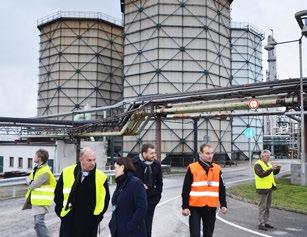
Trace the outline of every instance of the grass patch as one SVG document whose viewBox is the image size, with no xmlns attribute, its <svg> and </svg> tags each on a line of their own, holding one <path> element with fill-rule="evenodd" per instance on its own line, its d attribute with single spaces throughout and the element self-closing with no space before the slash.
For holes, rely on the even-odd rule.
<svg viewBox="0 0 307 237">
<path fill-rule="evenodd" d="M 305 186 L 292 185 L 290 182 L 290 178 L 288 175 L 277 180 L 277 190 L 273 191 L 272 205 L 277 208 L 279 208 L 307 214 L 307 187 Z M 230 188 L 226 191 L 233 195 L 239 197 L 248 201 L 252 203 L 258 204 L 259 200 L 259 195 L 256 191 L 255 184 L 242 184 Z"/>
</svg>

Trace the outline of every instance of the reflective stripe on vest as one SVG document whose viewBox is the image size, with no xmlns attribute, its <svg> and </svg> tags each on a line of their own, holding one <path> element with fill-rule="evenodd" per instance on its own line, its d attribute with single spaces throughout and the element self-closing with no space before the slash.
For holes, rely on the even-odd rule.
<svg viewBox="0 0 307 237">
<path fill-rule="evenodd" d="M 189 206 L 196 207 L 201 207 L 206 206 L 213 207 L 217 207 L 219 203 L 219 193 L 220 171 L 220 166 L 216 164 L 212 164 L 213 167 L 209 168 L 208 175 L 206 173 L 203 167 L 198 163 L 200 162 L 196 162 L 189 165 L 190 170 L 193 177 L 193 182 L 191 186 L 191 190 L 189 194 Z"/>
<path fill-rule="evenodd" d="M 276 186 L 276 185 L 273 172 L 271 172 L 270 175 L 269 175 L 265 177 L 259 177 L 255 172 L 255 179 L 256 189 L 271 189 L 273 185 Z M 272 168 L 272 166 L 270 162 L 268 162 L 268 167 L 263 160 L 259 160 L 255 163 L 260 165 L 264 171 L 266 171 L 271 168 Z"/>
<path fill-rule="evenodd" d="M 49 166 L 46 164 L 37 169 L 34 178 L 33 176 L 33 172 L 29 175 L 29 179 L 33 180 L 34 181 L 38 179 L 42 174 L 47 173 L 49 177 L 48 180 L 47 184 L 42 185 L 38 188 L 32 190 L 28 190 L 25 196 L 26 200 L 30 195 L 30 201 L 31 205 L 36 206 L 49 206 L 53 203 L 54 195 L 54 190 L 56 185 L 56 181 L 51 171 Z"/>
<path fill-rule="evenodd" d="M 62 210 L 60 216 L 63 217 L 68 214 L 73 207 L 69 206 L 66 210 L 66 205 L 73 185 L 75 181 L 74 172 L 76 165 L 73 165 L 63 169 L 62 175 L 63 181 L 63 205 Z M 107 179 L 107 175 L 106 175 L 101 171 L 97 169 L 95 171 L 95 175 L 96 197 L 96 203 L 95 208 L 93 213 L 94 215 L 98 215 L 102 212 L 104 208 L 106 191 L 104 187 L 104 183 L 105 183 Z"/>
</svg>

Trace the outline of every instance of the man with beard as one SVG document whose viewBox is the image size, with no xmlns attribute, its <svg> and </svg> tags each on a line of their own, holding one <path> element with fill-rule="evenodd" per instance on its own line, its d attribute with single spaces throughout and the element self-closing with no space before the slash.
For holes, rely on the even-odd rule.
<svg viewBox="0 0 307 237">
<path fill-rule="evenodd" d="M 147 237 L 151 237 L 152 227 L 153 218 L 156 205 L 158 204 L 161 198 L 162 189 L 163 185 L 161 165 L 160 162 L 155 159 L 156 155 L 155 148 L 152 144 L 144 144 L 142 147 L 141 152 L 138 156 L 133 158 L 133 163 L 136 169 L 135 176 L 139 178 L 143 182 L 147 195 L 148 206 L 146 215 L 145 220 L 146 225 Z"/>
</svg>

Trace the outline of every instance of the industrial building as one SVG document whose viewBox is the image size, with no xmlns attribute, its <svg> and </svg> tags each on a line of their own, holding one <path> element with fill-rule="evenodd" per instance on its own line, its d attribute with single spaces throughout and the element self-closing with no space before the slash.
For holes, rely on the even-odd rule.
<svg viewBox="0 0 307 237">
<path fill-rule="evenodd" d="M 231 86 L 230 33 L 230 5 L 232 1 L 225 0 L 195 1 L 137 1 L 121 0 L 124 19 L 124 98 L 133 98 L 144 95 L 153 95 L 171 93 L 195 91 L 208 88 Z M 161 127 L 161 158 L 177 156 L 191 158 L 186 162 L 190 162 L 193 155 L 193 120 L 176 120 L 168 121 L 161 118 L 151 121 L 140 135 L 133 137 L 124 137 L 124 153 L 138 153 L 142 143 L 155 141 L 156 126 Z M 199 143 L 207 142 L 213 145 L 216 151 L 231 155 L 231 125 L 229 119 L 200 119 L 197 123 Z"/>
<path fill-rule="evenodd" d="M 224 87 L 262 81 L 262 64 L 261 51 L 263 34 L 252 27 L 239 27 L 231 25 L 230 12 L 231 1 L 224 0 L 203 2 L 195 1 L 182 2 L 164 1 L 122 1 L 123 24 L 99 13 L 59 12 L 39 20 L 37 25 L 40 32 L 40 64 L 38 102 L 38 115 L 42 116 L 77 110 L 110 105 L 122 99 L 136 98 L 140 96 L 195 91 L 208 88 Z M 186 157 L 182 164 L 190 162 L 195 154 L 193 129 L 198 131 L 198 145 L 205 142 L 213 145 L 217 153 L 225 154 L 229 157 L 238 151 L 248 156 L 250 151 L 259 151 L 262 147 L 262 120 L 257 117 L 249 117 L 229 119 L 210 118 L 166 120 L 162 117 L 158 117 L 148 123 L 140 135 L 124 137 L 123 148 L 117 141 L 115 150 L 130 155 L 137 153 L 143 143 L 149 142 L 153 143 L 156 139 L 157 128 L 161 128 L 161 159 L 168 157 L 167 162 L 176 164 L 176 157 Z M 243 134 L 245 127 L 250 126 L 255 130 L 256 136 L 249 141 Z M 96 113 L 93 119 L 104 117 Z M 115 143 L 110 138 L 107 143 Z M 92 119 L 88 116 L 82 119 Z"/>
<path fill-rule="evenodd" d="M 191 93 L 221 88 L 227 87 L 258 83 L 263 81 L 262 62 L 262 43 L 265 33 L 248 23 L 236 23 L 231 21 L 230 13 L 232 0 L 219 0 L 175 2 L 170 0 L 160 1 L 141 1 L 121 0 L 123 22 L 103 14 L 94 12 L 58 12 L 38 20 L 38 28 L 40 32 L 38 110 L 38 116 L 44 119 L 57 114 L 113 105 L 120 101 L 124 102 L 143 97 L 156 98 L 177 92 L 176 97 L 180 98 L 181 93 Z M 263 117 L 252 114 L 263 110 L 238 112 L 242 116 L 210 116 L 210 113 L 187 117 L 183 113 L 172 117 L 157 113 L 141 130 L 140 134 L 131 133 L 127 136 L 109 137 L 103 138 L 98 136 L 94 137 L 106 151 L 101 158 L 105 166 L 107 156 L 115 157 L 118 152 L 127 155 L 133 155 L 139 152 L 141 145 L 148 142 L 156 144 L 158 158 L 167 164 L 183 166 L 196 159 L 199 145 L 206 142 L 214 146 L 216 155 L 228 159 L 246 159 L 253 157 L 263 149 Z M 127 109 L 122 106 L 109 111 L 88 113 L 70 117 L 57 116 L 57 119 L 98 121 L 102 119 L 115 117 Z M 26 153 L 24 157 L 20 154 L 5 155 L 2 166 L 7 170 L 16 169 L 20 170 L 30 166 L 30 161 L 25 165 Z M 65 142 L 74 137 L 59 128 L 60 133 L 50 139 L 50 146 L 57 150 L 58 144 L 63 143 L 74 148 L 75 144 Z M 222 105 L 229 102 L 217 96 L 213 101 L 209 99 L 211 106 L 216 104 L 215 111 L 228 112 Z M 58 160 L 66 155 L 50 150 L 55 156 L 54 165 L 57 171 L 64 167 Z M 168 108 L 186 105 L 168 102 L 155 110 Z M 297 138 L 287 138 L 292 149 L 297 148 Z M 69 162 L 74 163 L 75 153 L 69 151 Z M 10 157 L 17 157 L 14 166 L 8 166 Z M 247 129 L 252 129 L 253 136 L 247 137 L 245 133 Z M 276 64 L 270 64 L 269 69 L 276 72 Z M 266 137 L 266 143 L 272 138 Z M 276 51 L 269 51 L 274 56 Z"/>
<path fill-rule="evenodd" d="M 231 22 L 231 65 L 232 85 L 241 85 L 263 82 L 262 57 L 262 42 L 264 39 L 264 32 L 249 23 L 235 22 Z M 244 158 L 247 159 L 254 154 L 259 154 L 263 146 L 263 116 L 242 116 L 232 118 L 232 144 L 233 158 L 238 159 Z M 246 129 L 251 129 L 253 133 L 251 137 L 246 137 L 245 133 Z"/>
<path fill-rule="evenodd" d="M 299 121 L 297 117 L 289 115 L 290 116 L 280 115 L 274 115 L 272 116 L 264 116 L 264 127 L 263 144 L 265 149 L 269 149 L 271 152 L 271 154 L 277 158 L 297 158 L 300 150 L 300 142 L 299 144 L 300 136 Z M 277 72 L 277 56 L 276 47 L 268 48 L 267 45 L 263 48 L 266 49 L 268 54 L 268 69 L 266 72 L 266 81 L 278 81 L 279 79 Z M 276 43 L 273 33 L 269 35 L 267 39 L 267 44 Z M 282 111 L 284 108 L 277 108 L 277 110 Z M 273 109 L 267 109 L 267 111 L 271 111 Z"/>
<path fill-rule="evenodd" d="M 122 27 L 121 22 L 101 13 L 91 12 L 68 12 L 64 11 L 50 15 L 38 20 L 38 28 L 40 32 L 39 73 L 38 103 L 37 108 L 38 116 L 42 116 L 83 109 L 93 107 L 99 107 L 113 104 L 118 101 L 122 100 L 123 82 L 122 68 L 123 48 Z"/>
<path fill-rule="evenodd" d="M 40 33 L 39 83 L 37 112 L 40 117 L 68 112 L 111 105 L 119 101 L 143 96 L 196 91 L 207 89 L 254 83 L 263 81 L 262 66 L 262 48 L 263 32 L 248 24 L 239 24 L 231 23 L 231 0 L 218 0 L 175 2 L 170 0 L 160 1 L 139 1 L 121 0 L 123 23 L 104 14 L 91 12 L 58 12 L 38 20 L 38 28 Z M 126 155 L 138 153 L 142 144 L 147 142 L 157 143 L 157 131 L 161 129 L 161 146 L 157 148 L 162 160 L 169 164 L 184 165 L 195 159 L 195 149 L 202 143 L 208 143 L 214 146 L 216 153 L 237 159 L 232 155 L 241 154 L 245 158 L 262 149 L 263 121 L 260 117 L 251 116 L 227 118 L 168 119 L 158 116 L 149 122 L 139 135 L 123 137 L 124 142 L 107 138 L 109 155 L 112 146 L 112 153 L 119 151 Z M 100 119 L 112 115 L 100 112 L 71 118 L 69 119 Z M 249 139 L 244 136 L 245 128 L 252 128 L 256 135 Z M 196 129 L 198 145 L 194 144 Z"/>
<path fill-rule="evenodd" d="M 48 151 L 49 155 L 48 163 L 54 173 L 60 173 L 62 170 L 64 168 L 75 163 L 76 159 L 76 152 L 75 145 L 69 141 L 58 140 L 53 142 L 33 141 L 34 142 L 24 141 L 17 141 L 12 142 L 7 141 L 0 143 L 0 174 L 10 172 L 16 171 L 21 172 L 26 172 L 30 173 L 33 169 L 34 165 L 34 159 L 35 153 L 38 149 L 42 148 Z M 107 162 L 106 149 L 104 142 L 95 142 L 83 141 L 81 144 L 82 147 L 87 146 L 92 147 L 96 151 L 97 155 L 97 167 L 104 170 Z"/>
</svg>

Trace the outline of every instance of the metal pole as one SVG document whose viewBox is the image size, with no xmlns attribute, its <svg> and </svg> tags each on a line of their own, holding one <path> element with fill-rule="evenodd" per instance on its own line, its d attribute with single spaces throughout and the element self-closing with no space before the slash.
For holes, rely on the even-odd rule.
<svg viewBox="0 0 307 237">
<path fill-rule="evenodd" d="M 249 136 L 248 141 L 248 145 L 249 161 L 249 178 L 252 183 L 252 172 L 253 174 L 252 169 L 252 157 L 251 150 L 251 146 L 250 141 L 251 143 L 251 139 Z"/>
<path fill-rule="evenodd" d="M 194 162 L 198 160 L 198 119 L 193 119 L 193 125 L 194 141 L 194 145 L 193 160 Z"/>
<path fill-rule="evenodd" d="M 157 160 L 161 161 L 161 116 L 157 116 L 156 121 L 156 149 Z"/>
<path fill-rule="evenodd" d="M 304 97 L 303 84 L 303 74 L 302 55 L 302 37 L 299 41 L 299 54 L 300 72 L 300 94 L 301 112 L 301 183 L 302 185 L 306 185 L 305 168 L 305 136 L 304 132 L 305 128 L 304 113 L 304 102 L 303 95 Z"/>
<path fill-rule="evenodd" d="M 80 151 L 81 145 L 80 147 L 81 141 L 81 140 L 78 136 L 76 139 L 76 163 L 80 162 L 79 161 L 80 155 Z"/>
<path fill-rule="evenodd" d="M 114 138 L 112 135 L 110 138 L 110 152 L 111 164 L 111 168 L 114 169 L 115 162 L 114 151 Z"/>
</svg>

